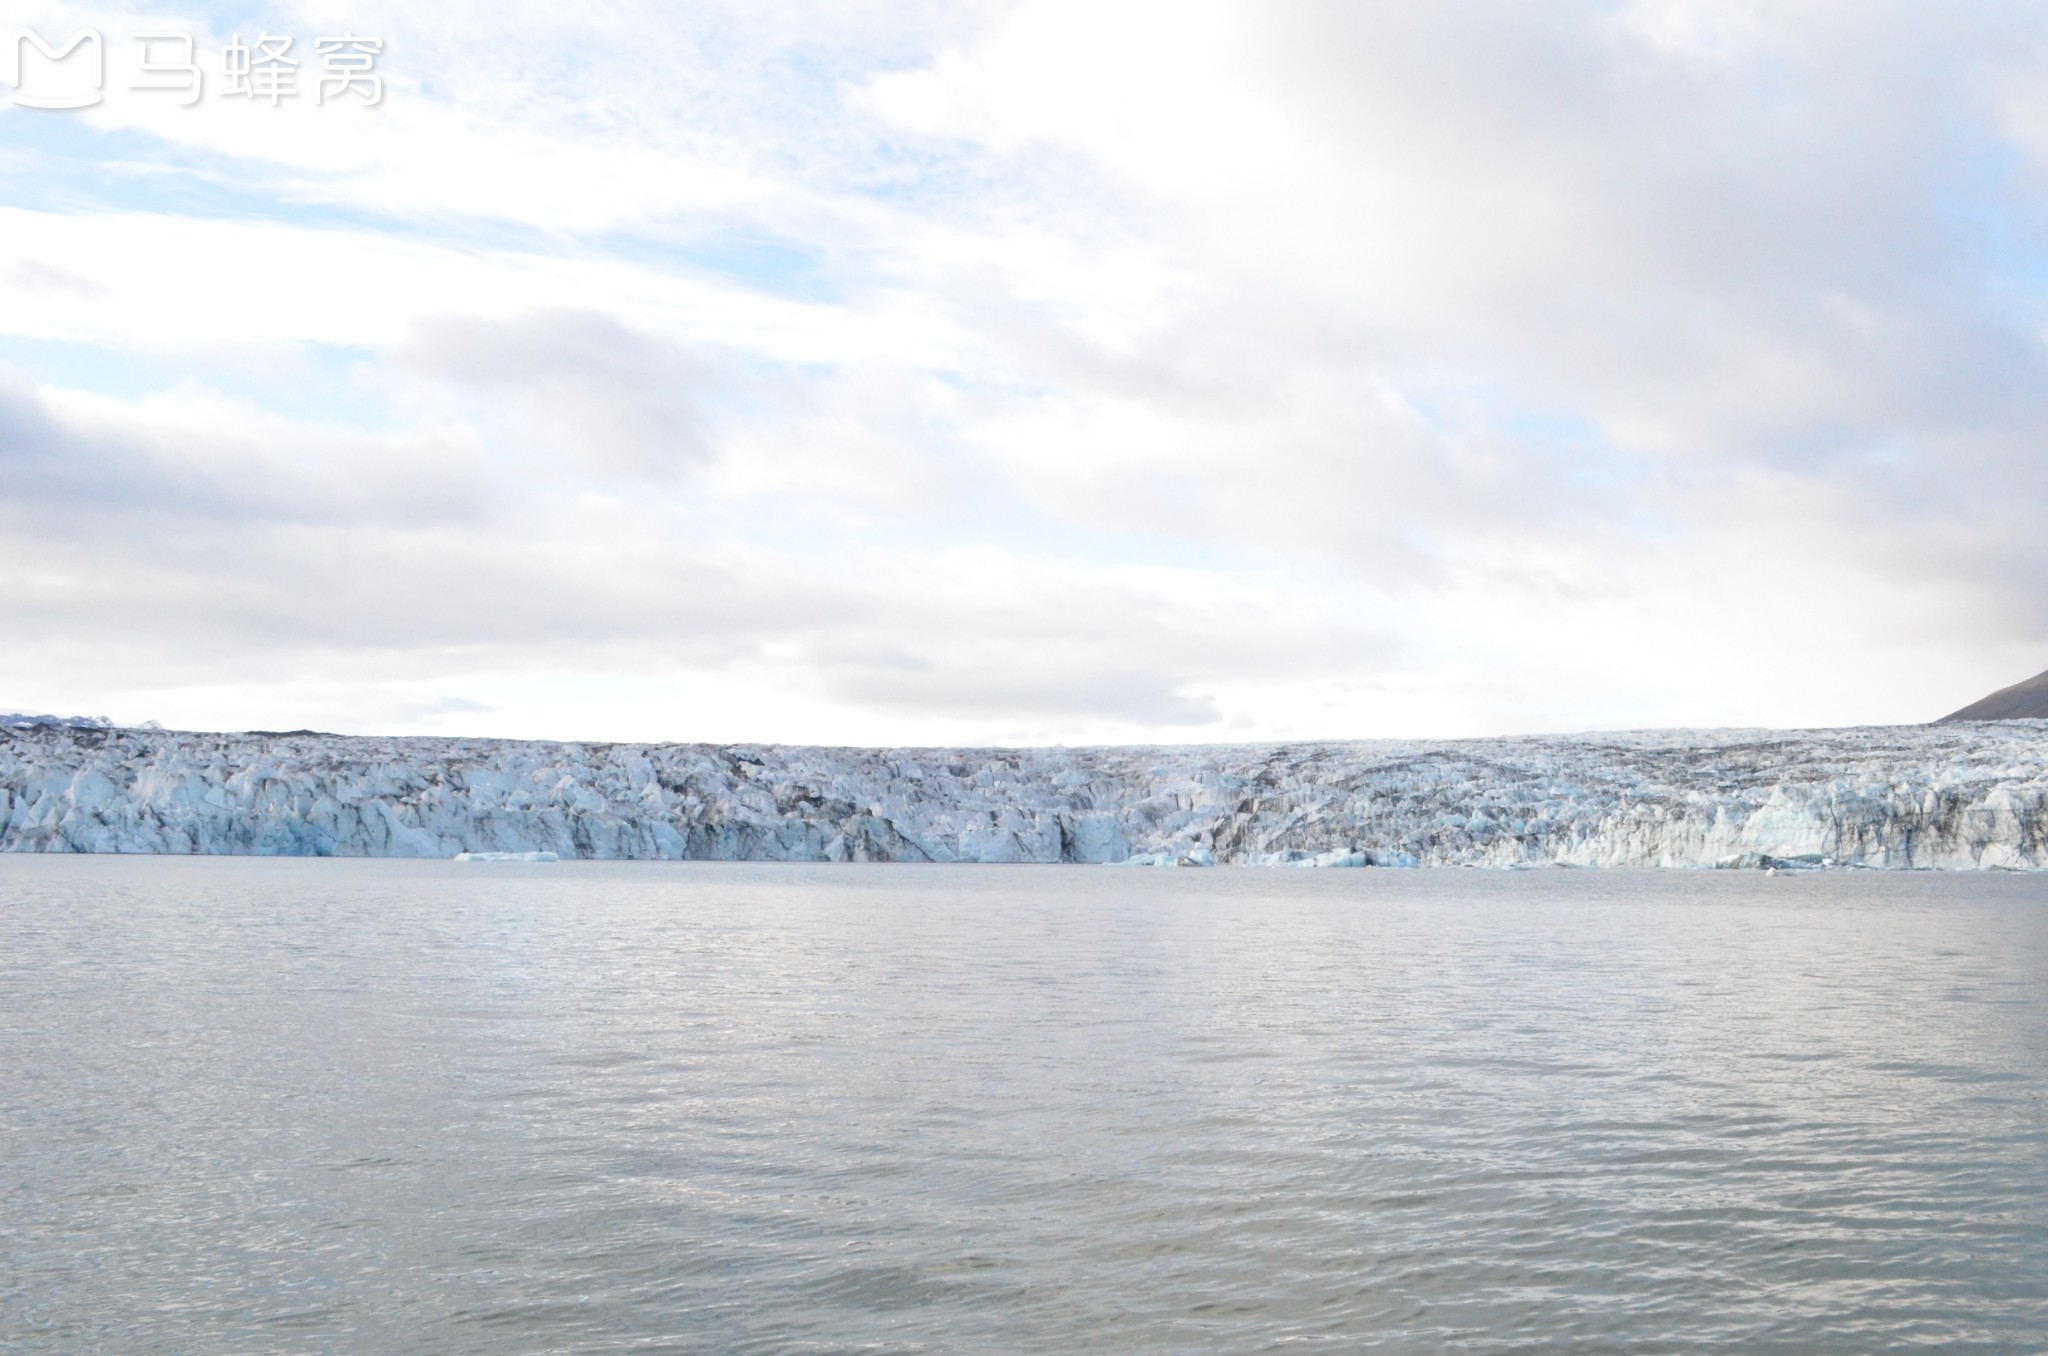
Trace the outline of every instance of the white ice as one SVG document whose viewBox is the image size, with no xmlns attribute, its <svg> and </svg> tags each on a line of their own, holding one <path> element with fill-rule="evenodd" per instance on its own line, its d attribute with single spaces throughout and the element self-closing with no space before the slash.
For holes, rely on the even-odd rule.
<svg viewBox="0 0 2048 1356">
<path fill-rule="evenodd" d="M 1082 862 L 1164 865 L 1795 866 L 2038 868 L 2048 865 L 2048 722 L 2016 722 L 1804 731 L 1679 731 L 1424 742 L 1301 743 L 1275 746 L 966 750 L 510 742 L 472 739 L 225 735 L 37 724 L 0 729 L 0 851 L 453 857 L 459 854 L 554 853 L 562 857 L 817 861 Z"/>
</svg>

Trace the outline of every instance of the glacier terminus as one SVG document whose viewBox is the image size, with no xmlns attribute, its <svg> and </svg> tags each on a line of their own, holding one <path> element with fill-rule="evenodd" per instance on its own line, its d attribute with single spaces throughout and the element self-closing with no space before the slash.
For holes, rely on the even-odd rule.
<svg viewBox="0 0 2048 1356">
<path fill-rule="evenodd" d="M 2048 865 L 2048 720 L 1795 731 L 1671 731 L 1430 741 L 1308 742 L 1258 746 L 921 749 L 518 741 L 475 738 L 193 733 L 19 719 L 0 723 L 0 851 L 400 857 L 552 853 L 562 858 L 1193 865 L 1798 867 L 1823 864 L 1886 868 L 2037 869 Z"/>
</svg>

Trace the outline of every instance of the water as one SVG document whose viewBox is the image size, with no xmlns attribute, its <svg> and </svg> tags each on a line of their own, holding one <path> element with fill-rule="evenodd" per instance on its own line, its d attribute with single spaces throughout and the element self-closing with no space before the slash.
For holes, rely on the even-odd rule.
<svg viewBox="0 0 2048 1356">
<path fill-rule="evenodd" d="M 36 1352 L 1245 1352 L 1280 1349 L 1411 1352 L 2043 1352 L 2048 1341 L 2048 879 L 1986 876 L 1210 871 L 9 858 L 0 875 L 0 1348 Z"/>
</svg>

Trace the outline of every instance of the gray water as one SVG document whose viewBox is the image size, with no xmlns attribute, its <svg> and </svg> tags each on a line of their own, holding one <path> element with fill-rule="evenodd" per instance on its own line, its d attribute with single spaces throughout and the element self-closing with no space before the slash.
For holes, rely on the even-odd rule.
<svg viewBox="0 0 2048 1356">
<path fill-rule="evenodd" d="M 0 858 L 0 1347 L 18 1351 L 639 1352 L 1695 1351 L 2048 1351 L 2048 879 L 2015 876 L 1213 871 Z"/>
</svg>

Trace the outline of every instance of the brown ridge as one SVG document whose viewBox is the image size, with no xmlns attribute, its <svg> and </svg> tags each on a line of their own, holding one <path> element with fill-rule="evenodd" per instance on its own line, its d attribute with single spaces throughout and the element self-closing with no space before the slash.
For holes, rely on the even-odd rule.
<svg viewBox="0 0 2048 1356">
<path fill-rule="evenodd" d="M 2048 671 L 2024 681 L 1999 690 L 1943 718 L 1940 722 L 2028 719 L 2048 719 Z"/>
</svg>

